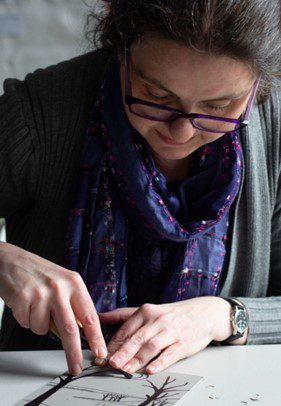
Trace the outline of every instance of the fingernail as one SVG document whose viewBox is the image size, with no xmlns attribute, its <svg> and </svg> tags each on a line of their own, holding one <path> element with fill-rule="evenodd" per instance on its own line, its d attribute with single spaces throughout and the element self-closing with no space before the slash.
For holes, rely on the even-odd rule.
<svg viewBox="0 0 281 406">
<path fill-rule="evenodd" d="M 71 369 L 71 375 L 75 375 L 75 376 L 80 374 L 82 371 L 82 369 L 80 365 L 79 364 L 75 364 Z"/>
<path fill-rule="evenodd" d="M 93 360 L 94 365 L 100 366 L 104 366 L 107 365 L 107 360 L 104 358 L 99 358 L 95 357 L 94 362 Z"/>
<path fill-rule="evenodd" d="M 121 359 L 117 356 L 112 356 L 110 359 L 110 361 L 117 365 L 121 363 Z"/>
<path fill-rule="evenodd" d="M 129 372 L 129 371 L 131 368 L 131 364 L 127 364 L 126 366 L 122 368 L 125 372 Z"/>
<path fill-rule="evenodd" d="M 107 355 L 107 351 L 104 347 L 100 347 L 96 349 L 95 352 L 96 356 L 99 358 L 105 358 Z"/>
<path fill-rule="evenodd" d="M 156 367 L 154 366 L 149 367 L 147 368 L 149 372 L 155 372 L 156 371 Z"/>
</svg>

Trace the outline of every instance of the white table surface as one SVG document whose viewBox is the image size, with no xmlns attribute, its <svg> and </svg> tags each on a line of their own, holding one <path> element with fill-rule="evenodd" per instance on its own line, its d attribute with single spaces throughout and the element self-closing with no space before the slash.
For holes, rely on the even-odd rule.
<svg viewBox="0 0 281 406">
<path fill-rule="evenodd" d="M 263 406 L 281 406 L 281 345 L 262 345 L 260 346 L 239 346 L 209 347 L 197 354 L 170 367 L 167 371 L 182 372 L 203 376 L 204 380 L 195 387 L 190 393 L 186 404 L 193 406 L 226 406 L 243 405 L 242 401 L 247 401 L 248 405 Z M 0 406 L 11 406 L 35 390 L 43 386 L 52 379 L 66 371 L 66 363 L 63 351 L 37 351 L 32 352 L 0 352 Z M 250 400 L 250 396 L 256 398 L 259 394 L 259 401 Z M 86 350 L 84 357 L 89 359 L 90 353 Z M 219 397 L 219 399 L 212 399 L 208 396 Z M 214 388 L 208 386 L 214 384 Z"/>
</svg>

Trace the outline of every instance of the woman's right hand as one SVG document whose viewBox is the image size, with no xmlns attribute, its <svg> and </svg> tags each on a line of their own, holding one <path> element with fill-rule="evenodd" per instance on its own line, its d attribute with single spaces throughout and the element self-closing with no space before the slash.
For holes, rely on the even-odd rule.
<svg viewBox="0 0 281 406">
<path fill-rule="evenodd" d="M 0 242 L 0 296 L 12 311 L 15 318 L 22 327 L 29 328 L 36 334 L 43 335 L 49 331 L 50 317 L 52 317 L 61 336 L 63 347 L 65 351 L 70 374 L 76 375 L 82 371 L 82 355 L 79 331 L 76 319 L 81 322 L 93 354 L 99 358 L 107 357 L 107 348 L 102 333 L 98 316 L 91 298 L 83 281 L 78 273 L 66 269 L 36 255 L 8 243 Z"/>
</svg>

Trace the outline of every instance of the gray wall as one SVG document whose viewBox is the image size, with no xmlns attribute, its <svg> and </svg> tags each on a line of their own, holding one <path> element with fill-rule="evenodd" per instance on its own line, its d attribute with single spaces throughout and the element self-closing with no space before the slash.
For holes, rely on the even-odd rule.
<svg viewBox="0 0 281 406">
<path fill-rule="evenodd" d="M 89 10 L 86 4 L 93 5 L 97 2 L 90 0 L 83 1 L 81 0 L 0 0 L 0 95 L 2 92 L 2 84 L 5 78 L 15 77 L 21 79 L 29 72 L 31 72 L 40 67 L 45 67 L 80 54 L 84 52 L 88 49 L 88 44 L 84 37 L 84 26 L 86 19 L 86 15 Z M 1 231 L 1 218 L 0 220 L 0 240 L 5 238 L 4 230 Z M 0 316 L 3 305 L 0 298 Z"/>
<path fill-rule="evenodd" d="M 82 0 L 0 0 L 0 48 L 1 52 L 0 63 L 0 79 L 1 85 L 5 77 L 14 77 L 23 78 L 26 73 L 34 70 L 39 67 L 44 67 L 84 52 L 86 47 L 86 42 L 83 37 L 83 30 L 88 8 Z M 87 0 L 88 5 L 96 2 Z"/>
</svg>

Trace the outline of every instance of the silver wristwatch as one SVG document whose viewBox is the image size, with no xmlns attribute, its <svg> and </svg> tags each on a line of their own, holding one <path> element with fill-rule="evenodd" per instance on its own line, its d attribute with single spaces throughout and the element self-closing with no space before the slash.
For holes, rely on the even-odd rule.
<svg viewBox="0 0 281 406">
<path fill-rule="evenodd" d="M 235 298 L 229 298 L 221 297 L 230 303 L 232 307 L 231 315 L 230 319 L 232 323 L 233 329 L 232 335 L 225 340 L 219 343 L 222 343 L 220 344 L 228 343 L 242 337 L 247 329 L 249 324 L 249 317 L 245 306 L 239 301 Z"/>
</svg>

